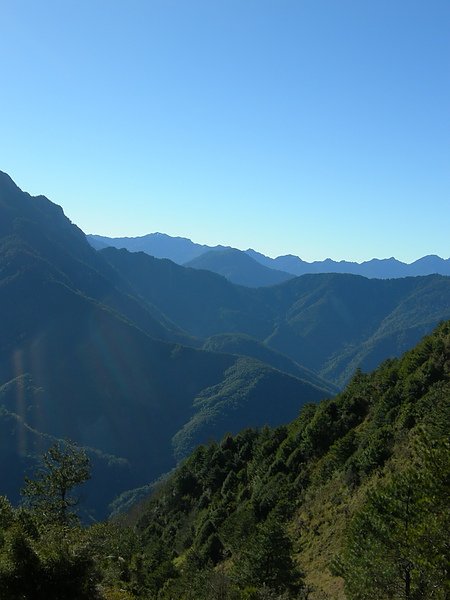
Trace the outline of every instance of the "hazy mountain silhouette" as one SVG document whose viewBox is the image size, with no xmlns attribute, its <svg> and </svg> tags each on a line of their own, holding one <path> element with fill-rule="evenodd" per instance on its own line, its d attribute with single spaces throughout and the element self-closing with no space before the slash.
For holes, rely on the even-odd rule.
<svg viewBox="0 0 450 600">
<path fill-rule="evenodd" d="M 124 248 L 132 252 L 142 251 L 157 258 L 167 258 L 178 264 L 183 264 L 211 250 L 224 250 L 230 247 L 219 246 L 212 247 L 195 243 L 189 239 L 181 237 L 172 237 L 162 233 L 156 232 L 138 237 L 132 237 L 112 238 L 96 235 L 87 235 L 88 241 L 94 248 L 99 249 L 111 246 L 118 248 Z"/>
<path fill-rule="evenodd" d="M 288 279 L 287 273 L 298 277 L 305 274 L 330 273 L 339 273 L 360 275 L 365 277 L 382 279 L 435 274 L 450 275 L 450 260 L 433 255 L 423 257 L 410 264 L 399 261 L 393 257 L 384 259 L 375 258 L 361 263 L 346 261 L 335 261 L 329 258 L 323 261 L 307 262 L 295 255 L 288 255 L 271 258 L 250 248 L 245 253 L 258 263 L 275 271 L 281 271 L 283 275 L 269 274 L 266 284 L 262 272 L 238 260 L 236 253 L 236 265 L 231 260 L 232 252 L 243 252 L 229 247 L 219 246 L 214 247 L 197 244 L 186 238 L 176 238 L 160 233 L 154 233 L 146 236 L 134 238 L 111 238 L 88 234 L 88 240 L 95 248 L 100 249 L 109 246 L 127 249 L 134 252 L 141 251 L 159 258 L 168 258 L 179 264 L 190 263 L 189 266 L 208 269 L 226 276 L 230 281 L 252 287 L 263 285 L 271 285 Z M 230 254 L 222 253 L 222 258 L 216 257 L 209 252 L 229 250 Z"/>
<path fill-rule="evenodd" d="M 85 235 L 64 216 L 63 210 L 41 195 L 35 198 L 21 191 L 7 175 L 0 172 L 0 309 L 3 316 L 0 326 L 0 428 L 13 428 L 15 434 L 1 440 L 2 493 L 6 493 L 37 448 L 55 438 L 68 437 L 91 449 L 97 457 L 97 475 L 102 481 L 101 497 L 92 495 L 90 501 L 102 515 L 114 493 L 148 483 L 199 442 L 250 426 L 276 425 L 293 419 L 304 402 L 314 402 L 329 394 L 330 386 L 321 376 L 342 385 L 357 367 L 369 368 L 413 345 L 438 322 L 450 316 L 450 278 L 434 276 L 382 281 L 349 275 L 306 275 L 275 286 L 254 289 L 235 285 L 216 273 L 184 267 L 143 254 L 108 248 L 97 252 L 87 243 Z M 208 340 L 206 347 L 216 345 L 219 353 L 200 348 L 210 336 L 233 333 L 245 334 L 255 339 Z M 291 375 L 298 367 L 302 378 Z"/>
<path fill-rule="evenodd" d="M 378 278 L 382 279 L 434 274 L 450 275 L 450 259 L 445 260 L 437 256 L 429 256 L 423 257 L 410 264 L 404 263 L 393 258 L 381 259 L 376 258 L 361 263 L 345 261 L 334 261 L 329 258 L 323 261 L 317 261 L 309 263 L 296 256 L 290 255 L 282 256 L 272 259 L 251 249 L 246 251 L 255 260 L 270 268 L 283 270 L 298 276 L 315 273 L 340 273 L 360 275 L 370 278 Z"/>
</svg>

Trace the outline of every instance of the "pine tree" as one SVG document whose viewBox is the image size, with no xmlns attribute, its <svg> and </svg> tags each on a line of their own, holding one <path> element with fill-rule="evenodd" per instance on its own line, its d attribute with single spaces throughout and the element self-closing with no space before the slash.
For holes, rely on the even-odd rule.
<svg viewBox="0 0 450 600">
<path fill-rule="evenodd" d="M 72 510 L 78 503 L 79 498 L 72 493 L 75 488 L 90 479 L 90 472 L 89 459 L 84 451 L 72 443 L 54 443 L 43 456 L 41 466 L 33 478 L 25 478 L 25 485 L 22 491 L 27 503 L 44 521 L 66 525 L 78 519 Z"/>
</svg>

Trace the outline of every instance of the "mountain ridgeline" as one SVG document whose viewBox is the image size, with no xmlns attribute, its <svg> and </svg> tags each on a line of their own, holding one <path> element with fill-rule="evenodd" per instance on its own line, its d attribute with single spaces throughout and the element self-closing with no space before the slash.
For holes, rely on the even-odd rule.
<svg viewBox="0 0 450 600">
<path fill-rule="evenodd" d="M 274 259 L 252 249 L 244 251 L 222 246 L 210 246 L 197 244 L 186 238 L 174 237 L 159 233 L 153 233 L 145 236 L 132 238 L 111 238 L 95 235 L 87 235 L 89 242 L 97 249 L 109 247 L 123 248 L 133 252 L 141 251 L 159 258 L 167 258 L 181 265 L 206 269 L 223 275 L 232 282 L 251 287 L 270 286 L 293 277 L 307 274 L 334 273 L 354 274 L 370 278 L 384 279 L 435 274 L 450 275 L 450 259 L 444 259 L 434 255 L 425 256 L 409 264 L 399 261 L 392 257 L 385 259 L 374 259 L 360 263 L 348 261 L 335 261 L 329 258 L 323 261 L 306 262 L 297 256 L 291 255 L 280 256 Z"/>
<path fill-rule="evenodd" d="M 24 485 L 25 506 L 15 509 L 6 498 L 0 495 L 0 587 L 2 600 L 212 600 L 447 600 L 450 526 L 449 488 L 450 472 L 450 408 L 450 321 L 443 324 L 400 359 L 387 360 L 370 375 L 357 371 L 345 390 L 333 398 L 304 406 L 295 421 L 279 427 L 250 428 L 199 447 L 173 471 L 153 486 L 152 495 L 121 518 L 81 528 L 73 509 L 77 502 L 74 487 L 90 478 L 89 462 L 85 451 L 71 444 L 55 442 L 43 456 L 41 466 Z"/>
</svg>

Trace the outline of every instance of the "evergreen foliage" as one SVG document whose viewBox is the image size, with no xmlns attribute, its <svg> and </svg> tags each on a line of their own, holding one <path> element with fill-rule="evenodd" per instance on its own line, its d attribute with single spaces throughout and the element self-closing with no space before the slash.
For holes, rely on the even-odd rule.
<svg viewBox="0 0 450 600">
<path fill-rule="evenodd" d="M 207 578 L 211 570 L 223 569 L 238 597 L 260 598 L 264 592 L 299 597 L 357 600 L 382 599 L 422 600 L 447 598 L 449 520 L 448 503 L 449 464 L 448 451 L 450 380 L 450 323 L 446 323 L 400 360 L 388 360 L 371 375 L 358 371 L 344 392 L 333 399 L 305 407 L 291 425 L 274 429 L 248 430 L 199 448 L 161 485 L 139 517 L 137 527 L 150 549 L 157 539 L 174 550 L 177 575 L 166 582 L 166 589 L 177 589 L 178 598 L 187 598 L 192 578 Z M 196 592 L 199 598 L 208 598 L 200 590 Z"/>
<path fill-rule="evenodd" d="M 67 525 L 77 517 L 71 509 L 78 504 L 79 498 L 73 495 L 73 490 L 91 478 L 89 460 L 85 451 L 76 447 L 73 443 L 54 443 L 43 456 L 39 472 L 32 478 L 25 477 L 25 485 L 22 492 L 28 503 L 43 519 L 51 523 L 58 523 L 62 525 Z"/>
</svg>

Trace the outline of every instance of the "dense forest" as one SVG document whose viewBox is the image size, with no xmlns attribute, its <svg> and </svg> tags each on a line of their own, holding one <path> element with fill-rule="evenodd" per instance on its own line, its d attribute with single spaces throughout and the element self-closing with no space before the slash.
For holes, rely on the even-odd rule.
<svg viewBox="0 0 450 600">
<path fill-rule="evenodd" d="M 75 514 L 79 486 L 90 477 L 85 451 L 69 444 L 54 444 L 44 456 L 41 468 L 23 483 L 23 506 L 14 509 L 5 497 L 0 503 L 0 586 L 2 600 L 55 599 L 151 600 L 224 599 L 440 600 L 449 599 L 449 513 L 450 451 L 448 434 L 450 422 L 450 322 L 444 323 L 400 359 L 390 359 L 369 375 L 358 370 L 344 391 L 331 399 L 305 406 L 295 420 L 286 426 L 246 430 L 197 448 L 177 469 L 160 481 L 150 498 L 118 519 L 82 527 Z"/>
</svg>

